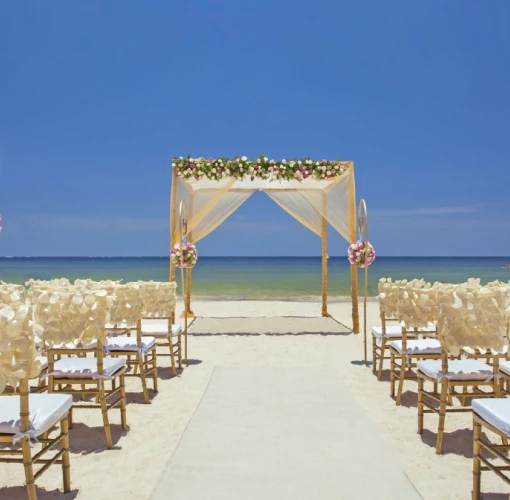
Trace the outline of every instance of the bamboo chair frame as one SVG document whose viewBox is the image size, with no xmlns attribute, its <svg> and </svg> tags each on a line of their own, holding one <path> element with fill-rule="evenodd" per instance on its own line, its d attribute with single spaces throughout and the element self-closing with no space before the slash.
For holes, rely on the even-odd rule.
<svg viewBox="0 0 510 500">
<path fill-rule="evenodd" d="M 37 437 L 38 442 L 42 444 L 42 449 L 33 455 L 29 436 L 24 435 L 19 442 L 22 449 L 0 449 L 0 463 L 22 463 L 24 467 L 28 500 L 36 500 L 37 496 L 35 482 L 52 464 L 62 465 L 63 483 L 64 494 L 71 491 L 69 444 L 69 423 L 71 416 L 70 410 L 54 425 L 58 428 L 58 435 L 50 438 L 49 431 Z M 20 430 L 23 434 L 30 430 L 30 419 L 29 398 L 30 388 L 28 379 L 21 379 L 18 393 L 2 394 L 0 397 L 10 397 L 15 394 L 20 396 Z M 13 434 L 6 434 L 0 433 L 0 443 L 12 444 Z M 43 458 L 45 454 L 59 444 L 61 448 L 50 458 Z M 41 465 L 40 469 L 34 472 L 34 465 Z"/>
<path fill-rule="evenodd" d="M 111 409 L 120 408 L 121 424 L 124 431 L 128 430 L 126 418 L 125 367 L 121 368 L 112 374 L 110 391 L 105 388 L 105 380 L 102 376 L 104 355 L 103 348 L 98 342 L 96 347 L 89 349 L 85 349 L 81 347 L 71 348 L 63 348 L 47 347 L 48 367 L 48 393 L 61 393 L 81 396 L 83 402 L 87 396 L 93 396 L 96 402 L 84 404 L 73 402 L 73 408 L 101 408 L 107 448 L 112 449 L 112 440 L 108 414 Z M 97 360 L 97 372 L 100 377 L 96 379 L 87 377 L 80 378 L 68 377 L 58 377 L 53 376 L 55 359 L 64 355 L 75 355 L 81 358 L 88 353 L 93 353 Z M 108 402 L 113 396 L 118 396 L 114 401 Z M 72 429 L 72 417 L 69 422 Z M 119 387 L 116 383 L 117 378 L 119 379 Z M 85 387 L 92 385 L 91 390 Z M 81 386 L 75 390 L 73 386 Z"/>
<path fill-rule="evenodd" d="M 481 472 L 492 470 L 496 475 L 510 486 L 510 459 L 501 452 L 510 452 L 510 446 L 508 443 L 508 436 L 502 431 L 490 424 L 475 412 L 473 410 L 473 494 L 472 496 L 473 500 L 480 500 L 481 496 Z M 483 440 L 482 433 L 484 427 L 502 438 L 503 444 L 499 445 L 495 445 L 488 440 Z M 482 455 L 483 448 L 494 456 L 506 465 L 495 465 Z M 507 471 L 507 475 L 502 473 Z"/>
<path fill-rule="evenodd" d="M 126 357 L 126 364 L 128 369 L 126 370 L 125 377 L 137 377 L 141 378 L 144 401 L 148 405 L 150 402 L 147 384 L 147 378 L 150 377 L 153 379 L 153 387 L 155 392 L 158 392 L 157 363 L 157 344 L 148 349 L 142 349 L 142 333 L 141 320 L 138 320 L 136 328 L 136 338 L 138 353 L 131 350 L 123 350 L 120 348 L 108 348 L 108 354 L 112 357 Z M 131 336 L 129 331 L 126 328 L 127 336 Z M 116 333 L 113 337 L 119 336 Z M 133 361 L 132 357 L 136 358 Z M 131 374 L 131 367 L 133 369 Z"/>
<path fill-rule="evenodd" d="M 426 359 L 441 359 L 441 353 L 407 353 L 407 341 L 423 338 L 437 338 L 437 330 L 434 332 L 422 332 L 416 329 L 409 331 L 403 325 L 401 338 L 402 344 L 402 353 L 390 345 L 390 393 L 391 397 L 395 399 L 397 407 L 401 404 L 401 400 L 403 392 L 404 379 L 413 380 L 417 380 L 417 375 L 411 376 L 407 373 L 416 367 L 416 361 Z M 398 381 L 398 387 L 396 397 L 395 394 L 395 384 L 397 379 Z M 437 392 L 437 383 L 434 387 L 434 392 Z M 407 338 L 410 334 L 411 339 Z"/>
<path fill-rule="evenodd" d="M 492 365 L 493 373 L 489 380 L 455 380 L 449 379 L 445 376 L 440 380 L 430 377 L 418 370 L 418 434 L 422 434 L 424 425 L 424 414 L 436 413 L 439 417 L 436 446 L 436 454 L 441 454 L 444 435 L 446 413 L 471 412 L 472 410 L 471 406 L 465 408 L 465 397 L 475 398 L 492 397 L 501 397 L 501 391 L 499 381 L 499 356 L 494 354 L 494 360 Z M 442 373 L 448 373 L 448 355 L 443 348 L 441 355 L 442 368 L 441 369 Z M 460 397 L 464 397 L 463 407 L 459 408 L 453 408 L 453 401 L 452 396 Z M 429 392 L 424 389 L 424 384 L 426 381 L 434 384 L 434 392 Z M 464 393 L 461 395 L 455 393 L 455 387 L 461 387 Z M 486 387 L 492 388 L 492 392 L 486 392 L 479 389 Z M 473 391 L 469 393 L 466 392 L 469 387 L 473 387 Z M 439 382 L 440 386 L 440 391 L 438 394 L 436 389 Z"/>
<path fill-rule="evenodd" d="M 172 334 L 172 325 L 173 318 L 171 314 L 170 316 L 156 317 L 144 317 L 143 320 L 167 320 L 168 326 L 168 332 L 166 336 L 155 334 L 149 331 L 145 332 L 146 335 L 156 337 L 156 348 L 157 348 L 169 349 L 169 353 L 161 352 L 157 349 L 155 354 L 159 357 L 170 357 L 171 359 L 172 375 L 177 376 L 177 367 L 182 370 L 182 328 L 178 335 L 174 336 Z M 174 343 L 173 339 L 174 337 L 178 338 Z M 143 335 L 143 327 L 141 332 Z M 177 364 L 176 361 L 176 355 L 177 357 Z"/>
<path fill-rule="evenodd" d="M 389 351 L 389 343 L 394 340 L 402 340 L 402 336 L 396 336 L 386 337 L 386 323 L 390 321 L 393 322 L 400 323 L 399 318 L 390 318 L 386 317 L 385 313 L 381 311 L 380 314 L 382 334 L 380 346 L 377 343 L 378 337 L 372 333 L 372 370 L 375 375 L 377 370 L 377 379 L 380 381 L 382 377 L 382 373 L 384 360 L 391 360 L 391 356 L 386 356 L 387 351 Z"/>
</svg>

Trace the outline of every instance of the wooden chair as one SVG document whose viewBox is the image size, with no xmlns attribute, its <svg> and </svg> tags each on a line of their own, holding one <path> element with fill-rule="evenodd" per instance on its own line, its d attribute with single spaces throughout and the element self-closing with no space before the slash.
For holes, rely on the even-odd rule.
<svg viewBox="0 0 510 500">
<path fill-rule="evenodd" d="M 32 308 L 24 304 L 4 304 L 0 304 L 0 341 L 3 347 L 0 357 L 0 443 L 9 445 L 9 448 L 0 448 L 0 462 L 23 464 L 25 475 L 28 500 L 37 500 L 35 481 L 54 463 L 62 466 L 64 493 L 71 490 L 70 473 L 68 422 L 73 398 L 65 395 L 30 394 L 29 379 L 40 374 L 40 364 L 36 359 L 37 352 L 34 343 L 32 315 Z M 8 383 L 15 388 L 16 392 L 2 393 Z M 41 449 L 34 453 L 34 442 Z M 34 466 L 40 466 L 39 470 L 34 471 Z M 18 378 L 20 374 L 24 374 L 22 378 Z"/>
<path fill-rule="evenodd" d="M 407 280 L 398 280 L 394 282 L 391 278 L 381 278 L 378 285 L 379 293 L 378 297 L 381 322 L 381 326 L 375 326 L 371 328 L 372 336 L 372 368 L 374 373 L 377 372 L 377 378 L 381 381 L 384 360 L 391 360 L 390 345 L 392 341 L 402 341 L 402 329 L 404 325 L 398 315 L 399 287 L 409 284 L 415 287 L 423 286 L 426 283 L 422 280 L 415 279 L 408 282 Z M 422 326 L 418 329 L 420 334 L 426 336 L 436 336 L 436 327 L 432 324 Z M 396 323 L 388 325 L 387 322 Z M 409 331 L 408 338 L 412 336 Z"/>
<path fill-rule="evenodd" d="M 504 314 L 493 299 L 494 293 L 481 287 L 472 289 L 467 288 L 462 284 L 447 290 L 438 291 L 439 313 L 438 330 L 442 347 L 441 360 L 418 360 L 418 434 L 423 433 L 424 413 L 436 413 L 439 417 L 436 452 L 441 455 L 445 425 L 446 414 L 452 412 L 471 412 L 471 407 L 464 406 L 468 387 L 473 389 L 468 394 L 470 398 L 488 398 L 501 397 L 499 378 L 499 357 L 505 345 L 506 329 Z M 461 354 L 464 347 L 472 348 L 476 347 L 492 351 L 492 364 L 479 359 L 457 359 Z M 452 395 L 458 397 L 455 393 L 455 388 L 462 388 L 464 403 L 463 407 L 453 407 Z M 440 393 L 425 391 L 425 382 L 432 382 L 435 388 L 440 383 Z"/>
<path fill-rule="evenodd" d="M 176 298 L 176 282 L 147 282 L 139 281 L 138 283 L 141 287 L 146 309 L 146 315 L 142 322 L 142 334 L 156 338 L 157 356 L 163 357 L 170 356 L 173 376 L 177 375 L 177 368 L 182 369 L 182 326 L 171 322 L 175 316 Z"/>
<path fill-rule="evenodd" d="M 508 456 L 510 449 L 508 442 L 510 435 L 510 399 L 502 398 L 498 399 L 480 399 L 474 400 L 472 404 L 473 414 L 473 500 L 480 500 L 481 496 L 481 472 L 490 470 L 497 474 L 503 481 L 510 485 L 510 479 L 509 475 L 510 467 L 510 460 Z M 496 445 L 482 435 L 482 430 L 488 430 L 500 437 L 503 443 Z M 483 449 L 489 452 L 499 463 L 497 464 L 485 457 L 482 453 Z"/>
<path fill-rule="evenodd" d="M 110 312 L 110 322 L 114 324 L 114 329 L 108 329 L 111 335 L 108 339 L 106 349 L 111 357 L 125 357 L 128 368 L 132 369 L 131 372 L 127 372 L 125 376 L 139 377 L 141 380 L 145 404 L 150 402 L 147 386 L 147 378 L 152 376 L 154 392 L 158 390 L 156 344 L 155 337 L 142 336 L 141 320 L 146 313 L 140 286 L 134 282 L 124 285 L 117 284 L 112 287 L 112 291 L 115 295 L 115 300 Z M 136 335 L 131 337 L 129 328 L 118 327 L 118 325 L 128 325 L 135 324 Z M 119 331 L 124 333 L 119 335 Z"/>
<path fill-rule="evenodd" d="M 48 362 L 48 393 L 80 395 L 82 401 L 73 403 L 73 408 L 93 408 L 100 409 L 102 414 L 107 447 L 112 448 L 112 440 L 108 412 L 117 407 L 120 411 L 122 429 L 127 430 L 126 415 L 125 382 L 126 360 L 121 358 L 105 357 L 102 347 L 107 344 L 107 336 L 104 326 L 107 322 L 110 308 L 113 302 L 113 297 L 109 296 L 106 290 L 85 290 L 72 286 L 63 289 L 59 288 L 40 291 L 35 290 L 32 299 L 36 305 L 36 320 L 43 328 L 42 338 L 45 342 Z M 96 403 L 86 402 L 87 397 L 93 397 Z"/>
<path fill-rule="evenodd" d="M 437 305 L 436 301 L 437 287 L 432 287 L 428 284 L 416 288 L 412 282 L 402 286 L 394 285 L 394 293 L 398 296 L 397 305 L 397 315 L 402 324 L 402 340 L 393 340 L 390 344 L 391 367 L 390 378 L 390 395 L 396 399 L 396 404 L 400 405 L 405 379 L 416 379 L 413 369 L 418 360 L 429 359 L 440 359 L 441 353 L 441 344 L 437 338 L 437 329 L 433 322 L 437 315 Z M 395 385 L 398 379 L 398 389 L 395 397 Z"/>
</svg>

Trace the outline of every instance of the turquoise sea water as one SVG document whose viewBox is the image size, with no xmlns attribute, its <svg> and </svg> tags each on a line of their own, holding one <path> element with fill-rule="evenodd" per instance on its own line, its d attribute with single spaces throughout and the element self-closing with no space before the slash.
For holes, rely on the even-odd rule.
<svg viewBox="0 0 510 500">
<path fill-rule="evenodd" d="M 211 298 L 263 299 L 267 298 L 288 300 L 294 298 L 306 299 L 321 294 L 321 257 L 298 258 L 294 257 L 201 257 L 193 271 L 193 295 Z M 121 279 L 125 282 L 137 280 L 168 280 L 168 258 L 0 258 L 0 279 L 8 282 L 23 283 L 30 278 L 43 279 L 66 277 L 72 280 L 79 278 L 104 279 Z M 510 262 L 510 257 L 471 258 L 379 257 L 369 269 L 369 295 L 376 295 L 378 278 L 390 276 L 395 279 L 420 277 L 432 281 L 461 282 L 470 277 L 479 277 L 484 282 L 495 280 L 510 281 L 510 269 L 503 267 Z M 347 258 L 331 257 L 328 262 L 328 287 L 330 296 L 350 296 L 350 278 Z M 362 290 L 363 271 L 359 270 L 360 290 Z"/>
</svg>

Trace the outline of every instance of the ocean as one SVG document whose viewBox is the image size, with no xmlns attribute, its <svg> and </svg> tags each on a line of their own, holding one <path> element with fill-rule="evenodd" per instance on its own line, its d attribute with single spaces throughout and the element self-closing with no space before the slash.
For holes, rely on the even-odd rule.
<svg viewBox="0 0 510 500">
<path fill-rule="evenodd" d="M 212 299 L 252 299 L 311 300 L 321 294 L 321 257 L 201 257 L 193 271 L 192 295 Z M 0 258 L 0 279 L 7 282 L 22 283 L 31 278 L 42 279 L 66 277 L 72 280 L 79 278 L 104 279 L 121 279 L 125 282 L 140 280 L 168 280 L 168 258 L 163 257 L 117 258 L 17 258 Z M 471 277 L 481 278 L 482 282 L 497 280 L 510 281 L 510 268 L 505 267 L 510 261 L 510 257 L 378 257 L 369 269 L 369 295 L 376 296 L 379 277 L 390 277 L 397 279 L 423 278 L 429 281 L 462 282 Z M 350 278 L 348 260 L 342 257 L 330 257 L 328 263 L 328 292 L 331 297 L 350 295 Z M 364 271 L 359 269 L 360 291 L 361 296 Z M 180 282 L 180 270 L 176 278 Z"/>
</svg>

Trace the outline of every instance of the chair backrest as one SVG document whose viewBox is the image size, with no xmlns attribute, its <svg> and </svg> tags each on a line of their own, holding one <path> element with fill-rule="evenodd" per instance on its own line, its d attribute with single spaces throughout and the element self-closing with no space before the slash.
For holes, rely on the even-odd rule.
<svg viewBox="0 0 510 500">
<path fill-rule="evenodd" d="M 137 325 L 139 321 L 146 316 L 146 308 L 141 286 L 137 283 L 129 283 L 125 284 L 114 284 L 106 288 L 108 292 L 115 296 L 110 312 L 110 323 L 117 325 Z"/>
<path fill-rule="evenodd" d="M 113 297 L 105 290 L 84 290 L 71 285 L 64 288 L 58 287 L 41 290 L 35 288 L 32 298 L 36 320 L 43 330 L 41 337 L 49 347 L 58 344 L 87 344 L 95 340 L 103 346 L 106 342 L 107 334 L 104 327 L 109 318 L 109 311 L 113 303 Z"/>
<path fill-rule="evenodd" d="M 172 317 L 175 313 L 176 301 L 176 288 L 177 286 L 175 282 L 170 282 L 138 281 L 137 283 L 140 287 L 141 293 L 145 304 L 146 312 L 146 318 L 163 318 L 167 319 Z"/>
<path fill-rule="evenodd" d="M 41 290 L 35 289 L 32 297 L 36 321 L 42 327 L 41 337 L 45 343 L 48 362 L 48 372 L 51 378 L 54 368 L 55 357 L 62 354 L 77 354 L 81 352 L 84 345 L 92 345 L 97 359 L 97 371 L 101 376 L 103 372 L 103 350 L 107 343 L 108 336 L 105 326 L 109 320 L 110 309 L 113 303 L 114 297 L 105 290 L 87 290 L 71 285 L 65 288 L 57 287 L 53 289 Z"/>
<path fill-rule="evenodd" d="M 41 330 L 33 321 L 33 311 L 31 306 L 18 301 L 0 304 L 0 394 L 9 386 L 16 388 L 24 380 L 38 376 L 42 367 L 36 359 L 37 354 L 36 347 L 36 337 L 33 330 Z"/>
<path fill-rule="evenodd" d="M 508 321 L 510 313 L 508 306 L 510 299 L 510 289 L 509 285 L 484 287 L 474 283 L 455 285 L 438 291 L 438 305 L 439 309 L 438 324 L 439 338 L 445 352 L 452 356 L 458 356 L 465 347 L 481 351 L 490 351 L 495 354 L 500 354 L 508 350 Z"/>
</svg>

